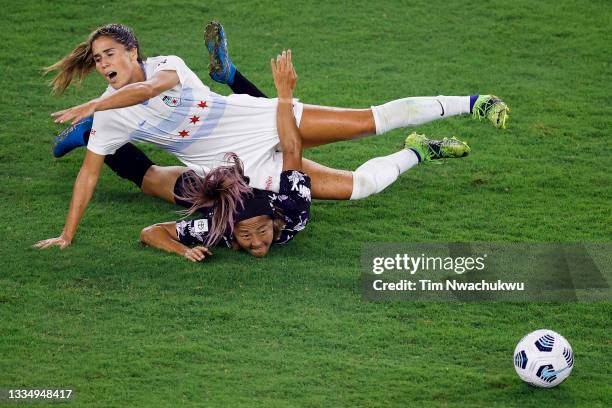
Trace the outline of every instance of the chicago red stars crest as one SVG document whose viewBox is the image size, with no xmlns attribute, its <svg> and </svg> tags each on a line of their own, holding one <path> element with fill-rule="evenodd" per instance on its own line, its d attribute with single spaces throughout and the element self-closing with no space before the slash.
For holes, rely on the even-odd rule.
<svg viewBox="0 0 612 408">
<path fill-rule="evenodd" d="M 167 106 L 172 107 L 182 106 L 182 102 L 181 98 L 166 96 L 168 95 L 164 95 L 162 98 L 162 100 Z"/>
</svg>

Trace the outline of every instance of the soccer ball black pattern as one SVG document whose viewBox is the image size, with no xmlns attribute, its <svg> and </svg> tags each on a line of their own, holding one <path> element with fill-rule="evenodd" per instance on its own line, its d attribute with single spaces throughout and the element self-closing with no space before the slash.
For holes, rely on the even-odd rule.
<svg viewBox="0 0 612 408">
<path fill-rule="evenodd" d="M 545 329 L 541 329 L 533 332 L 522 338 L 517 345 L 514 352 L 514 364 L 516 372 L 522 380 L 534 386 L 547 388 L 557 386 L 567 378 L 571 372 L 574 364 L 574 356 L 570 345 L 564 337 L 554 331 Z"/>
</svg>

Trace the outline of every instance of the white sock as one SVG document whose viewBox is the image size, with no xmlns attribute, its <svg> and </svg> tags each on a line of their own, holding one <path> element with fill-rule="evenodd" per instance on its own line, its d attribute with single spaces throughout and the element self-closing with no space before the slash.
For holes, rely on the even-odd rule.
<svg viewBox="0 0 612 408">
<path fill-rule="evenodd" d="M 350 199 L 352 200 L 361 199 L 380 192 L 390 185 L 397 179 L 399 175 L 416 165 L 419 161 L 418 157 L 415 152 L 409 149 L 403 149 L 395 153 L 387 156 L 374 158 L 364 163 L 353 172 L 353 190 Z"/>
<path fill-rule="evenodd" d="M 411 97 L 392 101 L 382 105 L 371 107 L 376 127 L 376 133 L 379 135 L 394 129 L 418 125 L 436 120 L 470 112 L 470 96 L 444 96 L 440 95 L 435 97 Z"/>
</svg>

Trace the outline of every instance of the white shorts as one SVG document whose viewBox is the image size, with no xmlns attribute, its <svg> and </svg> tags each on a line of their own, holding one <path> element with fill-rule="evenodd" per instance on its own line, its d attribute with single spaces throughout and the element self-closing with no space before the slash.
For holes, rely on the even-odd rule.
<svg viewBox="0 0 612 408">
<path fill-rule="evenodd" d="M 177 156 L 182 162 L 202 176 L 210 169 L 224 164 L 224 157 L 226 153 L 231 152 L 236 153 L 243 163 L 246 176 L 250 179 L 249 185 L 255 188 L 278 192 L 280 185 L 280 176 L 283 164 L 282 153 L 280 149 L 280 142 L 276 126 L 276 99 L 254 98 L 248 97 L 243 107 L 240 102 L 244 95 L 230 95 L 227 99 L 227 104 L 223 118 L 224 126 L 215 128 L 215 136 L 206 139 L 206 156 L 200 155 L 192 161 L 186 151 Z M 297 125 L 300 125 L 304 105 L 295 98 L 293 106 L 293 110 Z M 254 107 L 253 98 L 257 100 Z"/>
</svg>

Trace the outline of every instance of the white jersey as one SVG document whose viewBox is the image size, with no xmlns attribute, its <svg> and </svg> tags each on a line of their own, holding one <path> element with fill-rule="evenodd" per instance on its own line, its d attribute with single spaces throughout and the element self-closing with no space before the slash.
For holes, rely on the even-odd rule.
<svg viewBox="0 0 612 408">
<path fill-rule="evenodd" d="M 171 153 L 187 166 L 202 175 L 221 164 L 225 153 L 234 152 L 241 158 L 252 187 L 274 191 L 278 191 L 282 166 L 282 155 L 279 151 L 279 141 L 276 124 L 277 100 L 240 95 L 221 96 L 211 91 L 185 64 L 181 58 L 174 56 L 162 56 L 147 59 L 142 66 L 148 79 L 161 70 L 177 71 L 180 82 L 175 87 L 141 104 L 119 109 L 96 112 L 87 149 L 101 155 L 113 154 L 119 147 L 131 141 L 139 141 L 151 143 Z M 294 113 L 299 127 L 303 105 L 295 100 Z M 105 94 L 116 92 L 110 85 Z"/>
</svg>

